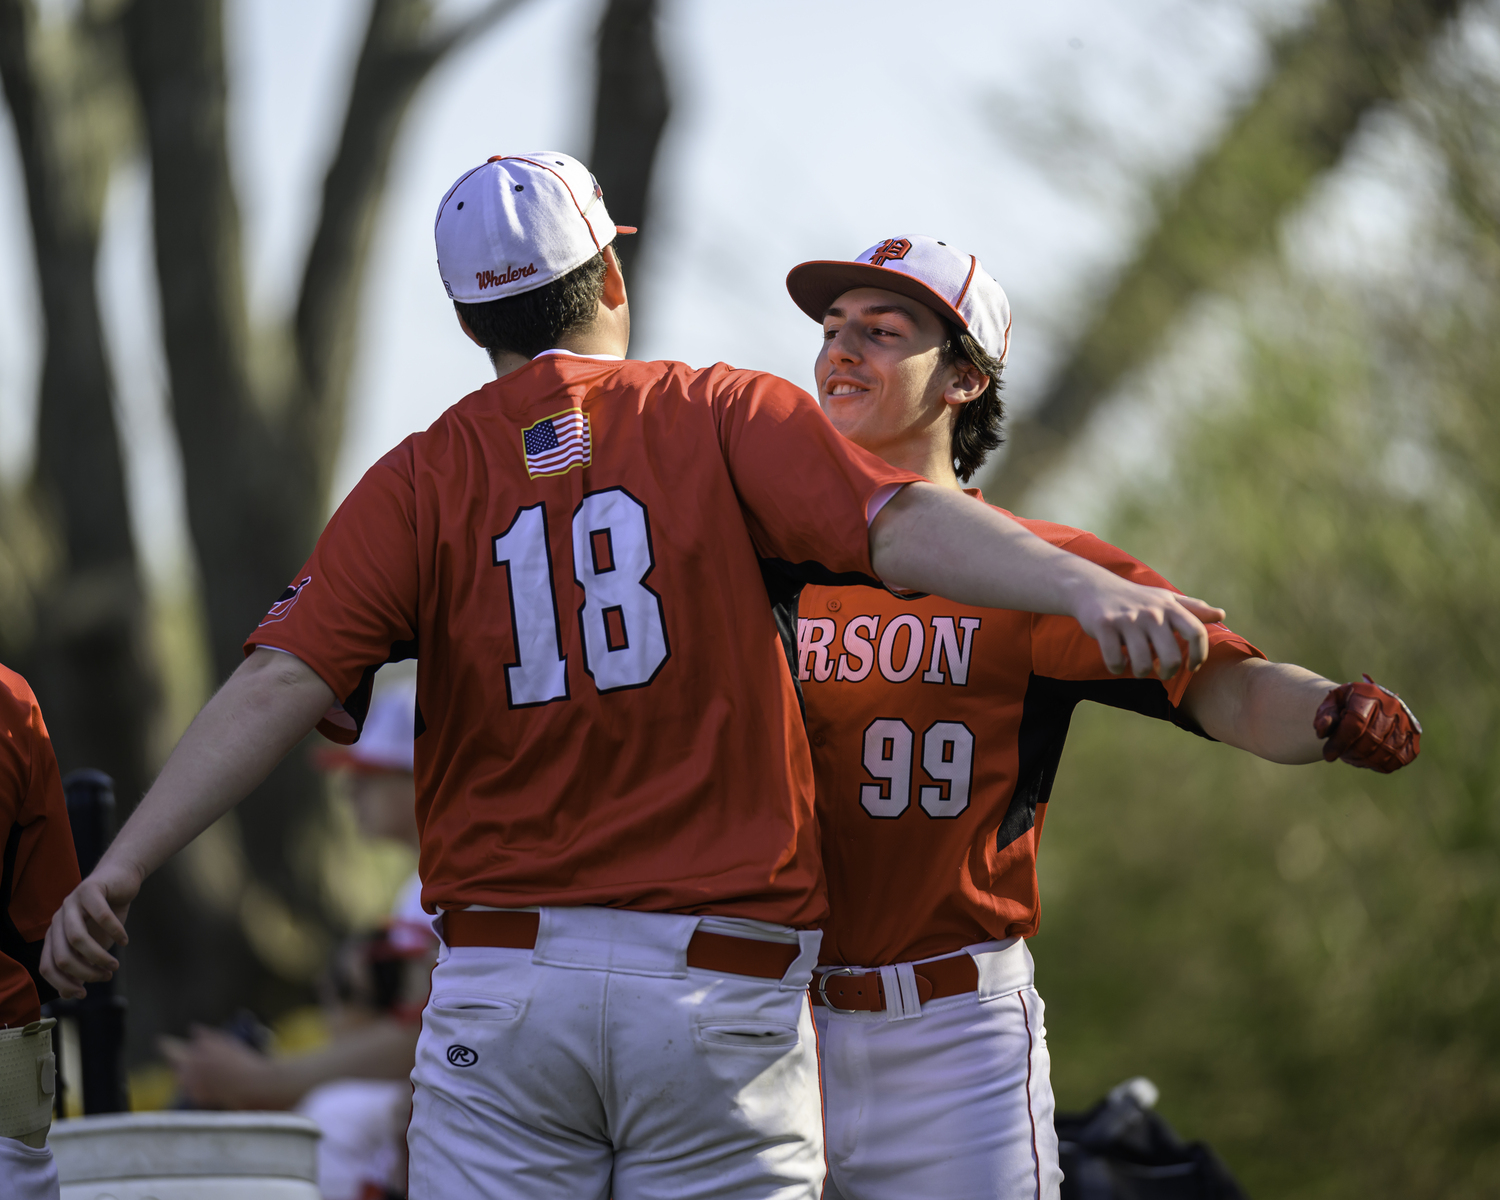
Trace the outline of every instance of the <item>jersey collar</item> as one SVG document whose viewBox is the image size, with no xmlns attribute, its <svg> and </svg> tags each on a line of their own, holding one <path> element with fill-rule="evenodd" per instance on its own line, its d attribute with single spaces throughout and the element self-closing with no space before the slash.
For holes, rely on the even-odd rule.
<svg viewBox="0 0 1500 1200">
<path fill-rule="evenodd" d="M 609 354 L 581 354 L 559 348 L 552 348 L 544 351 L 535 356 L 533 360 L 548 356 L 563 356 L 604 361 L 626 361 L 620 356 Z"/>
</svg>

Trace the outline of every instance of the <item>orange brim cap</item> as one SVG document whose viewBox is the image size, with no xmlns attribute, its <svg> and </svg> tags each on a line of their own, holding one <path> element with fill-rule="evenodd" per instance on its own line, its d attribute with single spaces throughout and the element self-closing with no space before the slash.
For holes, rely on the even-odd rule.
<svg viewBox="0 0 1500 1200">
<path fill-rule="evenodd" d="M 986 352 L 1003 364 L 1007 355 L 1011 315 L 1008 300 L 997 281 L 984 270 L 977 257 L 957 251 L 937 239 L 915 235 L 909 238 L 890 238 L 867 249 L 854 260 L 817 260 L 799 264 L 788 273 L 786 285 L 791 298 L 804 313 L 820 324 L 838 297 L 855 288 L 877 288 L 910 298 L 924 304 L 972 336 Z"/>
</svg>

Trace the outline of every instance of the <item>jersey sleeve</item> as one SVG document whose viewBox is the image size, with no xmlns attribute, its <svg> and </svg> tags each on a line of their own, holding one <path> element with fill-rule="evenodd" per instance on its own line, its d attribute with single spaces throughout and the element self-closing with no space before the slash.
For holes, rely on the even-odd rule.
<svg viewBox="0 0 1500 1200">
<path fill-rule="evenodd" d="M 921 476 L 893 467 L 840 436 L 809 394 L 774 376 L 752 372 L 732 372 L 715 400 L 718 410 L 721 446 L 758 554 L 804 582 L 878 584 L 870 564 L 868 534 L 873 502 L 885 501 L 904 484 L 923 481 Z"/>
<path fill-rule="evenodd" d="M 1183 669 L 1167 682 L 1111 674 L 1096 643 L 1073 618 L 1055 615 L 1035 615 L 1032 620 L 1032 653 L 1034 674 L 1045 679 L 1096 683 L 1079 697 L 1169 720 L 1201 733 L 1177 711 L 1193 675 Z M 1073 536 L 1064 540 L 1053 537 L 1047 539 L 1136 583 L 1179 591 L 1169 581 L 1129 554 L 1088 533 L 1073 530 Z M 1265 658 L 1260 650 L 1221 623 L 1207 625 L 1210 660 Z M 1034 531 L 1046 536 L 1046 527 L 1035 527 Z"/>
<path fill-rule="evenodd" d="M 374 673 L 382 664 L 415 656 L 419 581 L 411 452 L 408 441 L 372 466 L 328 522 L 310 557 L 244 645 L 246 655 L 259 646 L 284 651 L 304 661 L 332 690 L 340 706 L 319 723 L 318 730 L 336 743 L 349 744 L 356 740 L 369 704 Z"/>
<path fill-rule="evenodd" d="M 0 805 L 0 826 L 4 833 L 4 886 L 8 886 L 8 906 L 0 921 L 0 1026 L 22 1024 L 37 1018 L 41 1000 L 36 983 L 43 940 L 54 912 L 81 880 L 58 766 L 40 709 L 17 675 L 0 678 L 4 711 L 4 752 L 0 754 L 0 787 L 5 794 Z"/>
</svg>

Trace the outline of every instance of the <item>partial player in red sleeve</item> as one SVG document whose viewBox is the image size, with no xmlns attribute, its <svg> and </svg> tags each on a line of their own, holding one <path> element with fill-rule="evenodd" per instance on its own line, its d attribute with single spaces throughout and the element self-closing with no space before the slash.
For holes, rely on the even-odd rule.
<svg viewBox="0 0 1500 1200">
<path fill-rule="evenodd" d="M 52 1116 L 55 1070 L 50 1044 L 51 1021 L 41 1022 L 40 1004 L 55 994 L 37 971 L 51 914 L 79 881 L 79 872 L 57 762 L 37 700 L 23 677 L 0 664 L 0 851 L 4 854 L 0 876 L 0 1178 L 6 1180 L 4 1194 L 30 1200 L 57 1197 L 59 1184 L 47 1138 Z"/>
<path fill-rule="evenodd" d="M 1421 727 L 1398 697 L 1368 681 L 1340 686 L 1298 666 L 1273 662 L 1221 624 L 1210 625 L 1208 661 L 1197 673 L 1138 660 L 1132 675 L 1115 672 L 1073 619 L 959 604 L 932 596 L 906 600 L 878 588 L 809 586 L 800 596 L 798 660 L 814 764 L 830 908 L 813 995 L 822 1045 L 829 1179 L 823 1196 L 837 1200 L 1057 1197 L 1060 1179 L 1043 1014 L 1025 941 L 1038 929 L 1037 847 L 1072 711 L 1082 699 L 1130 709 L 1286 764 L 1327 758 L 1389 772 L 1415 758 Z M 1010 311 L 1002 290 L 975 259 L 931 238 L 889 238 L 850 262 L 808 262 L 790 272 L 788 288 L 802 310 L 822 323 L 824 342 L 815 367 L 820 401 L 835 426 L 857 444 L 955 493 L 1000 442 L 1000 372 L 1008 349 Z M 1171 585 L 1131 556 L 1085 532 L 1049 522 L 1018 520 L 1044 540 L 1126 578 L 1163 588 Z"/>
<path fill-rule="evenodd" d="M 1073 615 L 1114 664 L 1162 662 L 1201 661 L 1217 608 L 1123 579 L 841 438 L 809 396 L 777 377 L 719 366 L 627 361 L 630 311 L 603 196 L 583 164 L 549 152 L 495 157 L 465 173 L 443 197 L 434 226 L 440 272 L 463 328 L 488 352 L 497 378 L 382 458 L 356 486 L 247 645 L 247 661 L 202 712 L 96 870 L 61 908 L 50 931 L 43 968 L 69 993 L 116 968 L 108 949 L 144 876 L 245 794 L 314 724 L 347 743 L 359 734 L 375 669 L 391 659 L 418 658 L 415 775 L 424 906 L 442 914 L 443 944 L 417 1050 L 409 1157 L 414 1198 L 635 1196 L 816 1197 L 824 1174 L 814 1037 L 806 993 L 827 908 L 814 823 L 812 767 L 793 677 L 796 591 L 806 582 L 885 582 L 978 604 Z"/>
</svg>

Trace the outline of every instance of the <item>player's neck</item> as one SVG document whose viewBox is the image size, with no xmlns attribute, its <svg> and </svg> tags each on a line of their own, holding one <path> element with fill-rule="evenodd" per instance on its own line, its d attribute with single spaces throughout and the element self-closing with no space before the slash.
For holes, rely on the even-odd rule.
<svg viewBox="0 0 1500 1200">
<path fill-rule="evenodd" d="M 554 348 L 580 355 L 610 355 L 624 359 L 628 350 L 629 329 L 628 320 L 622 324 L 619 320 L 600 320 L 559 340 Z M 509 351 L 500 351 L 492 356 L 496 377 L 500 378 L 524 366 L 531 360 L 522 355 Z"/>
<path fill-rule="evenodd" d="M 892 466 L 921 475 L 935 485 L 961 491 L 963 486 L 957 478 L 949 452 L 949 445 L 946 437 L 941 440 L 918 438 L 908 442 L 884 446 L 874 451 Z"/>
</svg>

